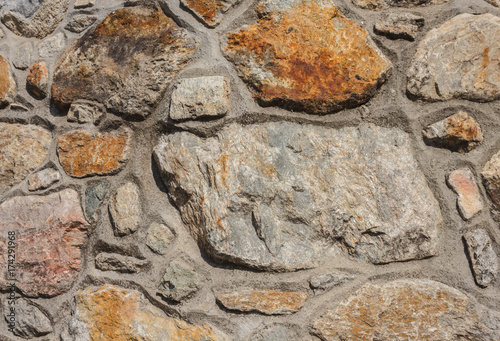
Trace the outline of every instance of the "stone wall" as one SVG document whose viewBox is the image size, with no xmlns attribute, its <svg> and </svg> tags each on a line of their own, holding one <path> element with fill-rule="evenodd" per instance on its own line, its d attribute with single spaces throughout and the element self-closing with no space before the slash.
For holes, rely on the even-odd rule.
<svg viewBox="0 0 500 341">
<path fill-rule="evenodd" d="M 1 307 L 0 340 L 440 340 L 500 340 L 500 283 L 498 279 L 500 244 L 500 7 L 498 0 L 150 0 L 1 0 L 0 77 L 0 270 Z"/>
</svg>

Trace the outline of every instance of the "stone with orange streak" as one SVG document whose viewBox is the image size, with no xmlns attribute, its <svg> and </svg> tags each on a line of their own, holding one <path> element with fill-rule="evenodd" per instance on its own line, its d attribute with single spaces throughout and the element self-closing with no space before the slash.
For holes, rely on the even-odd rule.
<svg viewBox="0 0 500 341">
<path fill-rule="evenodd" d="M 48 78 L 49 76 L 46 64 L 44 61 L 33 64 L 31 67 L 28 74 L 26 80 L 26 85 L 28 90 L 34 95 L 38 98 L 45 98 L 48 93 Z"/>
<path fill-rule="evenodd" d="M 88 131 L 82 130 L 73 131 L 60 136 L 57 140 L 57 151 L 61 165 L 68 175 L 79 178 L 89 176 L 114 174 L 120 171 L 124 166 L 129 156 L 132 133 L 129 129 L 125 128 L 117 131 L 102 133 L 93 133 Z"/>
<path fill-rule="evenodd" d="M 0 205 L 0 270 L 0 287 L 5 288 L 8 283 L 12 282 L 11 278 L 15 279 L 17 288 L 27 297 L 52 297 L 68 291 L 76 280 L 83 266 L 82 248 L 86 245 L 90 227 L 83 215 L 78 193 L 71 189 L 67 189 L 45 196 L 33 196 L 15 197 L 6 201 Z M 7 269 L 9 241 L 17 243 L 15 251 L 15 271 L 11 274 Z M 10 241 L 8 231 L 16 231 L 16 235 Z"/>
<path fill-rule="evenodd" d="M 208 324 L 193 325 L 178 319 L 169 317 L 161 310 L 149 302 L 141 292 L 107 284 L 97 288 L 89 287 L 76 293 L 72 314 L 62 331 L 61 336 L 62 341 L 84 340 L 103 341 L 129 341 L 133 340 L 140 341 L 159 341 L 163 340 L 178 341 L 222 341 L 227 339 L 213 330 Z"/>
<path fill-rule="evenodd" d="M 458 195 L 457 202 L 457 206 L 460 214 L 464 220 L 469 220 L 479 213 L 483 208 L 481 197 L 478 187 L 475 181 L 473 173 L 468 168 L 456 170 L 450 173 L 447 178 L 447 183 L 454 192 Z"/>
<path fill-rule="evenodd" d="M 312 114 L 327 114 L 346 108 L 354 107 L 367 102 L 375 95 L 377 89 L 387 78 L 392 67 L 391 63 L 381 52 L 373 42 L 365 29 L 343 15 L 331 0 L 261 0 L 257 6 L 259 19 L 254 24 L 228 35 L 224 52 L 227 58 L 234 63 L 240 75 L 253 91 L 255 97 L 261 105 L 275 105 L 294 110 L 302 110 Z"/>
<path fill-rule="evenodd" d="M 326 311 L 323 316 L 313 322 L 313 333 L 325 341 L 350 340 L 354 341 L 375 340 L 401 340 L 446 341 L 462 340 L 491 341 L 500 339 L 500 312 L 492 310 L 478 304 L 474 299 L 458 290 L 441 283 L 429 280 L 399 280 L 391 282 L 367 284 L 350 296 L 343 300 L 335 307 Z"/>
<path fill-rule="evenodd" d="M 223 18 L 224 14 L 232 7 L 236 5 L 242 1 L 240 0 L 181 0 L 181 5 L 190 10 L 197 18 L 210 27 L 216 27 L 220 22 Z"/>
<path fill-rule="evenodd" d="M 4 57 L 0 55 L 0 106 L 4 106 L 8 104 L 12 99 L 15 94 L 15 88 L 16 86 L 14 78 L 13 78 L 10 66 L 8 62 Z"/>
<path fill-rule="evenodd" d="M 296 312 L 300 309 L 307 298 L 307 294 L 300 292 L 292 292 L 272 290 L 249 290 L 245 291 L 239 291 L 217 295 L 217 301 L 227 309 L 242 312 L 254 312 L 269 315 L 276 315 L 291 314 Z"/>
</svg>

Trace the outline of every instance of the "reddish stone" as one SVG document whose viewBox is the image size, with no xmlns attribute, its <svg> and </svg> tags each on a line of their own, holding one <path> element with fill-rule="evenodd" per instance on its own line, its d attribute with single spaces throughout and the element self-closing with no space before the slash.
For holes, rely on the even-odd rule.
<svg viewBox="0 0 500 341">
<path fill-rule="evenodd" d="M 27 76 L 26 83 L 28 90 L 38 98 L 46 98 L 48 91 L 48 76 L 49 76 L 46 64 L 44 61 L 33 64 L 31 67 Z"/>
<path fill-rule="evenodd" d="M 12 76 L 10 66 L 8 62 L 4 57 L 0 55 L 0 105 L 4 105 L 8 103 L 11 99 L 14 94 L 15 90 L 15 82 Z"/>
<path fill-rule="evenodd" d="M 233 6 L 242 0 L 181 0 L 182 5 L 186 7 L 190 10 L 201 20 L 209 26 L 213 27 L 217 26 L 220 22 L 223 14 Z"/>
<path fill-rule="evenodd" d="M 447 179 L 447 183 L 458 196 L 457 205 L 460 214 L 464 220 L 469 220 L 482 210 L 483 206 L 480 193 L 472 172 L 468 169 L 460 169 L 452 172 Z"/>
</svg>

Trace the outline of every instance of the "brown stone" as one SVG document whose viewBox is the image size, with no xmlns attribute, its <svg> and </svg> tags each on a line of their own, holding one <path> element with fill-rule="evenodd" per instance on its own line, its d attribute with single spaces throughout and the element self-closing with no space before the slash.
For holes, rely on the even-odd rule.
<svg viewBox="0 0 500 341">
<path fill-rule="evenodd" d="M 119 172 L 124 166 L 128 159 L 130 146 L 130 141 L 132 134 L 127 128 L 110 133 L 93 133 L 83 130 L 70 132 L 59 137 L 57 141 L 57 150 L 60 162 L 67 174 L 74 177 L 83 177 L 97 175 L 107 175 Z"/>
<path fill-rule="evenodd" d="M 391 68 L 391 62 L 385 58 L 370 38 L 367 32 L 355 22 L 344 17 L 331 0 L 262 0 L 258 6 L 258 22 L 228 36 L 227 45 L 224 50 L 226 57 L 235 64 L 240 75 L 250 86 L 261 105 L 276 105 L 294 110 L 302 110 L 314 114 L 326 114 L 346 108 L 361 105 L 373 97 L 378 86 L 385 82 Z"/>
<path fill-rule="evenodd" d="M 47 68 L 46 63 L 42 61 L 34 64 L 31 66 L 28 74 L 26 79 L 26 83 L 28 90 L 38 98 L 46 98 L 48 91 L 48 78 L 49 76 Z"/>
<path fill-rule="evenodd" d="M 192 325 L 181 320 L 167 317 L 163 311 L 153 305 L 138 291 L 125 289 L 110 285 L 104 285 L 97 289 L 89 288 L 77 293 L 72 315 L 61 335 L 61 341 L 82 340 L 105 341 L 154 341 L 158 340 L 183 341 L 215 341 L 226 339 L 216 334 L 208 324 Z"/>
<path fill-rule="evenodd" d="M 16 270 L 13 274 L 15 278 L 17 288 L 25 295 L 29 297 L 50 297 L 58 295 L 69 290 L 80 272 L 82 265 L 82 258 L 81 249 L 86 243 L 89 226 L 84 217 L 80 205 L 78 193 L 70 188 L 62 191 L 45 196 L 33 196 L 15 197 L 0 205 L 0 270 L 0 286 L 4 288 L 10 281 L 12 273 L 7 271 L 8 251 L 9 241 L 17 244 L 15 251 L 15 260 Z M 15 237 L 8 239 L 11 234 L 7 231 L 15 231 Z"/>
<path fill-rule="evenodd" d="M 103 21 L 76 42 L 65 53 L 57 64 L 52 85 L 52 97 L 61 108 L 67 109 L 74 100 L 82 99 L 99 102 L 109 110 L 117 114 L 140 119 L 147 117 L 158 104 L 172 79 L 191 59 L 196 46 L 184 29 L 180 28 L 158 8 L 127 7 L 113 12 Z"/>
<path fill-rule="evenodd" d="M 224 13 L 226 12 L 233 6 L 240 2 L 242 0 L 181 0 L 181 4 L 185 7 L 189 9 L 195 16 L 210 27 L 214 27 L 218 25 L 222 19 Z"/>
<path fill-rule="evenodd" d="M 456 289 L 434 281 L 426 280 L 401 280 L 382 284 L 367 284 L 351 296 L 340 302 L 336 308 L 329 310 L 313 324 L 313 332 L 323 340 L 329 341 L 346 340 L 358 341 L 371 340 L 421 340 L 448 341 L 463 340 L 488 341 L 500 339 L 500 324 L 493 321 L 499 321 L 500 313 L 495 311 L 490 311 L 485 307 L 480 307 L 475 301 Z"/>
<path fill-rule="evenodd" d="M 420 16 L 409 13 L 393 13 L 391 12 L 386 15 L 382 21 L 375 23 L 374 28 L 374 33 L 385 36 L 391 39 L 405 39 L 411 41 L 415 39 L 418 32 L 424 25 L 424 18 Z"/>
<path fill-rule="evenodd" d="M 222 294 L 217 296 L 217 301 L 226 308 L 230 310 L 234 310 L 244 312 L 255 312 L 267 315 L 274 315 L 291 314 L 297 312 L 301 307 L 303 303 L 307 298 L 306 294 L 299 292 L 288 292 L 272 290 L 249 290 L 247 291 L 241 291 Z"/>
<path fill-rule="evenodd" d="M 457 202 L 457 206 L 460 214 L 464 220 L 469 220 L 481 211 L 483 207 L 481 200 L 481 196 L 473 175 L 469 168 L 464 169 L 459 169 L 450 173 L 447 179 L 447 182 L 451 189 L 458 195 Z"/>
<path fill-rule="evenodd" d="M 3 106 L 9 103 L 14 95 L 16 86 L 15 81 L 12 75 L 10 66 L 8 62 L 4 57 L 0 55 L 0 106 Z"/>
<path fill-rule="evenodd" d="M 499 7 L 500 7 L 500 0 L 484 0 L 494 6 Z"/>
<path fill-rule="evenodd" d="M 389 8 L 394 7 L 401 7 L 406 8 L 419 7 L 446 3 L 449 0 L 352 0 L 353 3 L 361 8 L 375 10 L 380 10 Z"/>
</svg>

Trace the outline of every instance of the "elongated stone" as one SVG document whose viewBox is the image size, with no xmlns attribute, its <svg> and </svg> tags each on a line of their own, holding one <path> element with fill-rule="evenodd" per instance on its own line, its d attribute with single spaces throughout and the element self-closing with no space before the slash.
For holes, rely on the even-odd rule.
<svg viewBox="0 0 500 341">
<path fill-rule="evenodd" d="M 472 173 L 469 168 L 459 169 L 451 172 L 447 178 L 447 183 L 458 196 L 457 201 L 457 206 L 460 214 L 464 220 L 469 220 L 481 211 L 483 207 L 479 190 Z"/>
<path fill-rule="evenodd" d="M 29 91 L 38 98 L 45 98 L 48 93 L 48 78 L 49 76 L 46 64 L 44 61 L 33 64 L 30 69 L 26 79 L 26 85 Z"/>
<path fill-rule="evenodd" d="M 181 0 L 181 4 L 186 8 L 190 10 L 194 15 L 204 23 L 210 27 L 214 27 L 218 25 L 223 18 L 223 14 L 229 10 L 232 7 L 242 1 L 240 0 Z"/>
<path fill-rule="evenodd" d="M 330 273 L 322 275 L 316 276 L 310 279 L 310 286 L 316 295 L 317 294 L 330 289 L 334 287 L 351 281 L 356 278 L 356 275 L 342 272 L 333 272 L 335 273 Z"/>
<path fill-rule="evenodd" d="M 97 269 L 104 271 L 115 271 L 125 273 L 137 273 L 144 270 L 151 264 L 148 260 L 143 260 L 133 257 L 110 253 L 101 253 L 96 256 L 95 263 Z"/>
<path fill-rule="evenodd" d="M 417 32 L 424 26 L 424 17 L 408 13 L 396 13 L 390 12 L 380 22 L 376 22 L 374 26 L 374 31 L 376 34 L 383 35 L 391 39 L 404 39 L 412 41 L 416 38 Z"/>
<path fill-rule="evenodd" d="M 57 182 L 61 179 L 61 174 L 56 170 L 52 168 L 48 168 L 32 175 L 28 179 L 28 188 L 30 191 L 34 191 L 47 188 Z"/>
<path fill-rule="evenodd" d="M 10 66 L 8 62 L 4 57 L 0 55 L 0 106 L 4 106 L 12 101 L 12 99 L 15 94 L 16 84 L 12 74 Z"/>
<path fill-rule="evenodd" d="M 482 170 L 481 174 L 483 178 L 485 187 L 494 205 L 498 209 L 500 209 L 500 151 L 495 154 L 492 157 L 484 166 Z"/>
<path fill-rule="evenodd" d="M 486 231 L 483 229 L 477 229 L 466 232 L 464 235 L 471 264 L 477 284 L 483 287 L 486 287 L 492 284 L 497 278 L 499 270 L 499 260 L 492 246 L 492 242 Z"/>
<path fill-rule="evenodd" d="M 133 183 L 129 182 L 119 188 L 118 189 L 111 199 L 109 206 L 109 211 L 112 219 L 115 235 L 120 236 L 128 235 L 135 232 L 139 228 L 142 213 L 139 188 Z"/>
<path fill-rule="evenodd" d="M 223 294 L 217 296 L 217 301 L 229 310 L 234 310 L 244 312 L 256 312 L 268 315 L 278 315 L 289 314 L 297 312 L 307 298 L 306 294 L 299 292 L 291 292 L 272 290 L 249 290 L 245 291 L 240 291 Z"/>
<path fill-rule="evenodd" d="M 431 5 L 443 4 L 449 1 L 447 0 L 352 0 L 353 3 L 358 6 L 365 9 L 377 10 L 381 10 L 386 9 L 393 7 L 401 7 L 405 8 L 420 7 Z"/>
</svg>

